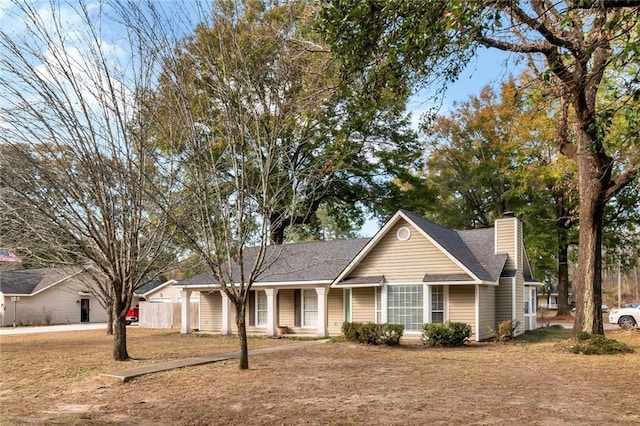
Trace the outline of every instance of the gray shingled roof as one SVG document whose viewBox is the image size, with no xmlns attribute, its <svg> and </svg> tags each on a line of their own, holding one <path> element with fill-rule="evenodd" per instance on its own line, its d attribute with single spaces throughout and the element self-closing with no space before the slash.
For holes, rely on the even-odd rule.
<svg viewBox="0 0 640 426">
<path fill-rule="evenodd" d="M 256 283 L 280 282 L 330 281 L 335 279 L 339 274 L 369 241 L 368 237 L 358 239 L 327 241 L 267 246 L 267 251 L 263 265 L 268 266 L 258 277 Z M 214 280 L 209 273 L 203 273 L 182 281 L 177 284 L 181 286 L 198 286 L 215 284 Z M 255 248 L 248 248 L 245 253 L 245 264 L 251 267 L 255 254 Z M 234 273 L 234 279 L 239 282 L 237 267 Z"/>
<path fill-rule="evenodd" d="M 495 228 L 483 228 L 479 229 L 458 231 L 458 233 L 467 246 L 483 268 L 490 276 L 490 281 L 495 281 L 499 278 L 507 260 L 508 255 L 504 253 L 498 254 L 494 254 L 495 250 Z"/>
<path fill-rule="evenodd" d="M 442 282 L 452 282 L 459 281 L 468 282 L 471 277 L 467 274 L 463 273 L 455 274 L 434 274 L 426 273 L 423 278 L 423 282 L 427 283 Z"/>
<path fill-rule="evenodd" d="M 39 268 L 41 269 L 32 269 L 5 271 L 0 271 L 0 292 L 5 294 L 30 295 L 42 290 L 75 274 L 77 271 L 73 269 Z"/>
<path fill-rule="evenodd" d="M 402 213 L 406 215 L 412 222 L 435 240 L 441 247 L 453 256 L 482 281 L 496 281 L 499 276 L 500 272 L 496 274 L 496 266 L 500 264 L 502 256 L 504 260 L 500 266 L 500 271 L 506 260 L 506 255 L 494 255 L 493 251 L 494 240 L 492 228 L 457 232 L 443 227 L 427 220 L 409 211 L 402 210 Z M 490 230 L 491 235 L 487 234 Z"/>
<path fill-rule="evenodd" d="M 335 280 L 348 264 L 365 246 L 371 239 L 359 239 L 290 244 L 282 246 L 268 246 L 264 265 L 270 265 L 257 279 L 258 283 L 281 282 L 297 282 Z M 403 214 L 419 228 L 431 237 L 445 250 L 454 257 L 481 280 L 495 282 L 500 277 L 507 258 L 507 254 L 494 254 L 494 228 L 458 231 L 450 230 L 427 220 L 409 211 L 401 210 Z M 195 287 L 216 284 L 209 273 L 203 273 L 182 281 L 176 285 Z M 446 281 L 462 281 L 472 279 L 468 275 L 458 274 L 451 276 L 437 276 L 426 273 L 424 280 L 429 282 Z M 253 260 L 253 249 L 247 249 L 245 264 L 251 265 Z M 236 269 L 234 276 L 238 282 L 238 274 Z M 369 276 L 366 280 L 372 281 Z"/>
<path fill-rule="evenodd" d="M 153 290 L 163 284 L 164 282 L 157 278 L 153 280 L 146 283 L 140 287 L 135 291 L 136 294 L 143 295 Z"/>
</svg>

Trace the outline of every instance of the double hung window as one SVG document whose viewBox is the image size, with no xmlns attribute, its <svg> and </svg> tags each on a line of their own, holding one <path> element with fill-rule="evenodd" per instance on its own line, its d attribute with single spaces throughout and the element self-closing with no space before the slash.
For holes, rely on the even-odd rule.
<svg viewBox="0 0 640 426">
<path fill-rule="evenodd" d="M 424 285 L 391 285 L 387 287 L 387 322 L 403 324 L 405 327 L 405 331 L 420 331 L 423 323 L 424 297 Z"/>
<path fill-rule="evenodd" d="M 302 292 L 303 302 L 303 322 L 302 327 L 317 327 L 318 307 L 318 303 L 317 294 L 315 290 L 305 290 Z"/>
</svg>

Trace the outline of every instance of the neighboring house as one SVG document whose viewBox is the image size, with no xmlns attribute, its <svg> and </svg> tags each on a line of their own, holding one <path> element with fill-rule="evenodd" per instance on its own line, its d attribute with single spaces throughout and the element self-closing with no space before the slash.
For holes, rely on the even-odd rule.
<svg viewBox="0 0 640 426">
<path fill-rule="evenodd" d="M 180 302 L 182 295 L 182 290 L 172 285 L 177 284 L 176 280 L 173 279 L 163 282 L 159 280 L 154 280 L 140 287 L 134 294 L 133 305 L 135 306 L 138 302 L 143 301 L 155 303 L 163 303 Z M 192 301 L 197 300 L 198 296 L 197 294 L 192 296 Z"/>
<path fill-rule="evenodd" d="M 494 228 L 453 232 L 409 212 L 401 210 L 395 214 L 373 238 L 268 246 L 265 262 L 269 266 L 253 285 L 248 304 L 248 333 L 275 335 L 279 326 L 287 326 L 287 333 L 327 337 L 340 335 L 342 322 L 347 321 L 405 324 L 405 336 L 419 336 L 423 323 L 456 321 L 468 323 L 472 328 L 472 339 L 477 341 L 489 338 L 499 322 L 512 319 L 520 322 L 516 335 L 536 327 L 536 288 L 541 284 L 533 280 L 522 239 L 522 224 L 518 219 L 510 217 L 497 220 Z M 183 314 L 187 312 L 192 291 L 200 291 L 200 330 L 228 334 L 236 332 L 231 302 L 209 275 L 202 274 L 175 284 L 184 291 Z M 183 326 L 180 332 L 189 333 L 189 327 Z"/>
<path fill-rule="evenodd" d="M 558 292 L 553 292 L 547 295 L 539 291 L 537 298 L 538 308 L 543 308 L 557 310 L 558 308 L 558 299 L 559 295 Z M 570 304 L 575 301 L 572 293 L 568 293 L 568 303 Z"/>
<path fill-rule="evenodd" d="M 136 291 L 132 305 L 139 307 L 139 326 L 149 328 L 172 328 L 180 326 L 182 319 L 182 307 L 181 300 L 183 293 L 179 287 L 172 286 L 178 282 L 174 280 L 163 282 L 155 280 L 146 284 Z M 195 328 L 199 328 L 199 293 L 191 294 L 190 303 L 190 327 Z"/>
<path fill-rule="evenodd" d="M 1 302 L 0 313 L 2 326 L 17 325 L 80 323 L 83 322 L 107 322 L 107 313 L 95 297 L 87 290 L 87 286 L 83 283 L 81 270 L 76 268 L 43 268 L 41 269 L 32 269 L 5 271 L 0 272 L 0 298 Z"/>
</svg>

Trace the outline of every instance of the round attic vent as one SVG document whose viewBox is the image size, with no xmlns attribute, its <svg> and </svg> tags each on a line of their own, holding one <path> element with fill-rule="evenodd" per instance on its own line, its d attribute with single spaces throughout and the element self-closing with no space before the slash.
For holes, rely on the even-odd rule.
<svg viewBox="0 0 640 426">
<path fill-rule="evenodd" d="M 397 238 L 401 241 L 405 241 L 409 239 L 411 235 L 410 229 L 406 227 L 402 227 L 398 229 L 397 234 Z"/>
</svg>

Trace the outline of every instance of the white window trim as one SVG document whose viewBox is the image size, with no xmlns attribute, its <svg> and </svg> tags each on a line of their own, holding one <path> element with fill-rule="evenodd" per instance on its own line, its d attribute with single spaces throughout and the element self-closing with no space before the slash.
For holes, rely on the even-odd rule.
<svg viewBox="0 0 640 426">
<path fill-rule="evenodd" d="M 346 310 L 348 304 L 349 307 L 349 316 L 345 315 L 345 319 L 343 319 L 347 322 L 352 322 L 353 320 L 353 290 L 350 288 L 347 288 L 343 289 L 343 305 L 344 303 L 343 309 L 346 314 L 347 308 Z"/>
<path fill-rule="evenodd" d="M 449 292 L 450 286 L 445 284 L 444 289 L 444 296 L 443 294 L 444 300 L 444 311 L 445 309 L 444 315 L 444 319 L 445 323 L 450 321 L 449 316 Z"/>
<path fill-rule="evenodd" d="M 380 312 L 380 323 L 384 323 L 383 306 L 383 290 L 381 287 L 377 287 L 375 288 L 374 289 L 374 322 L 378 324 L 378 312 Z M 380 301 L 378 301 L 378 295 L 380 295 Z"/>
<path fill-rule="evenodd" d="M 431 286 L 423 283 L 401 282 L 403 283 L 384 283 L 382 287 L 376 288 L 376 292 L 381 290 L 381 311 L 382 323 L 388 323 L 388 301 L 387 290 L 389 286 L 416 285 L 423 285 L 423 323 L 428 322 L 424 319 L 431 319 Z M 449 309 L 449 285 L 442 284 L 443 292 L 443 305 L 444 310 L 443 315 L 444 324 L 450 321 Z M 420 335 L 421 332 L 411 331 L 406 330 L 405 335 Z M 379 307 L 375 306 L 376 310 Z"/>
<path fill-rule="evenodd" d="M 384 283 L 382 288 L 380 289 L 382 293 L 381 294 L 381 322 L 383 323 L 387 323 L 388 321 L 388 302 L 387 304 L 388 299 L 387 294 L 388 284 Z"/>
<path fill-rule="evenodd" d="M 427 316 L 424 318 L 428 318 L 430 323 L 432 320 L 432 316 L 433 312 L 432 305 L 432 287 L 441 287 L 442 289 L 443 307 L 442 311 L 443 317 L 443 323 L 448 323 L 448 293 L 449 285 L 430 285 L 425 287 L 427 288 L 426 293 L 428 294 L 429 300 Z"/>
<path fill-rule="evenodd" d="M 255 290 L 255 327 L 263 327 L 261 328 L 267 327 L 268 323 L 268 299 L 265 290 Z M 264 309 L 262 310 L 259 309 L 259 300 L 260 294 L 264 295 Z M 262 311 L 265 313 L 265 322 L 263 323 L 259 322 L 260 317 L 259 312 Z"/>
<path fill-rule="evenodd" d="M 387 324 L 388 320 L 388 311 L 389 307 L 388 304 L 387 289 L 388 287 L 405 286 L 414 286 L 421 285 L 423 288 L 423 316 L 421 324 L 423 324 L 425 319 L 424 313 L 425 309 L 429 309 L 426 302 L 425 295 L 428 291 L 428 285 L 421 282 L 417 283 L 413 282 L 400 282 L 388 284 L 386 282 L 383 287 L 382 300 L 382 322 Z M 421 330 L 416 331 L 414 330 L 405 330 L 403 334 L 410 336 L 417 336 L 421 335 Z"/>
<path fill-rule="evenodd" d="M 301 292 L 301 328 L 316 329 L 318 320 L 318 297 L 317 293 L 315 289 L 309 290 L 303 289 Z M 316 323 L 312 325 L 307 325 L 305 322 L 305 292 L 309 292 L 313 293 L 316 298 Z"/>
</svg>

